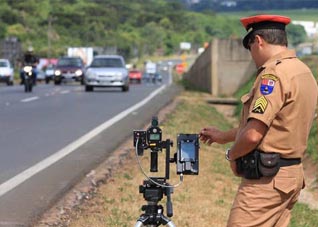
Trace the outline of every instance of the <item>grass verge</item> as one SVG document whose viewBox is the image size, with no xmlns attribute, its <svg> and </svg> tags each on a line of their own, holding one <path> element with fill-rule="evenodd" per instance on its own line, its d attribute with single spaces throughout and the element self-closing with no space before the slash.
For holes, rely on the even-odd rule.
<svg viewBox="0 0 318 227">
<path fill-rule="evenodd" d="M 202 227 L 221 227 L 226 226 L 226 222 L 237 187 L 239 183 L 240 179 L 232 175 L 228 162 L 224 159 L 224 152 L 225 146 L 219 145 L 207 146 L 201 143 L 200 156 L 200 174 L 197 176 L 185 176 L 183 184 L 179 187 L 175 188 L 172 198 L 174 209 L 174 216 L 171 218 L 176 226 L 189 227 L 197 226 Z M 129 155 L 122 168 L 116 171 L 110 179 L 104 184 L 99 187 L 93 199 L 87 200 L 73 212 L 67 226 L 74 227 L 82 227 L 86 226 L 103 227 L 107 226 L 112 227 L 124 227 L 133 226 L 142 212 L 140 208 L 147 203 L 139 192 L 139 186 L 145 178 L 139 170 L 135 157 L 131 141 L 128 141 L 125 149 L 130 149 Z M 164 121 L 159 123 L 163 131 L 163 139 L 170 139 L 175 142 L 178 133 L 196 133 L 203 127 L 209 125 L 215 125 L 223 129 L 230 128 L 232 123 L 212 105 L 207 104 L 207 99 L 211 98 L 207 93 L 185 91 L 177 99 L 177 103 L 176 107 L 172 112 L 168 113 Z M 309 209 L 306 205 L 301 204 L 297 204 L 293 212 L 291 227 L 295 227 L 316 226 L 316 221 L 318 217 L 318 211 Z M 148 172 L 150 159 L 148 150 L 146 150 L 144 156 L 141 157 L 141 162 L 144 169 Z M 171 178 L 168 183 L 174 184 L 178 183 L 179 179 L 175 173 L 175 165 L 171 163 Z M 164 164 L 163 166 L 164 153 L 159 153 L 159 171 L 156 176 L 163 176 Z M 170 152 L 174 152 L 177 146 L 173 146 Z M 165 207 L 165 199 L 159 202 Z"/>
</svg>

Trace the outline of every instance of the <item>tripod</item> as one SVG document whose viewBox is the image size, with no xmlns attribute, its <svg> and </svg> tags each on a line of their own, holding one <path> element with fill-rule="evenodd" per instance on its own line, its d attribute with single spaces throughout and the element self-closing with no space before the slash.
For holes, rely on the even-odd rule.
<svg viewBox="0 0 318 227">
<path fill-rule="evenodd" d="M 171 193 L 173 193 L 173 188 L 166 181 L 170 176 L 170 167 L 169 163 L 171 162 L 170 157 L 170 147 L 172 144 L 170 140 L 160 141 L 160 148 L 166 148 L 166 162 L 165 177 L 158 177 L 160 178 L 152 177 L 148 178 L 148 180 L 144 180 L 143 185 L 139 185 L 139 192 L 143 194 L 144 199 L 147 201 L 147 205 L 143 205 L 141 209 L 145 212 L 139 216 L 135 227 L 149 226 L 147 227 L 156 227 L 161 225 L 167 225 L 171 227 L 175 227 L 174 223 L 168 218 L 173 216 L 173 212 L 171 198 Z M 151 153 L 150 172 L 157 172 L 157 165 L 158 151 L 153 151 Z M 167 218 L 164 214 L 164 210 L 162 205 L 158 205 L 158 202 L 163 198 L 163 194 L 167 196 Z"/>
<path fill-rule="evenodd" d="M 143 193 L 143 198 L 147 201 L 147 205 L 142 205 L 142 211 L 146 212 L 140 216 L 136 223 L 135 227 L 147 226 L 152 227 L 156 227 L 161 225 L 167 225 L 171 227 L 175 227 L 172 221 L 163 214 L 164 209 L 163 209 L 162 205 L 158 205 L 158 202 L 163 198 L 163 194 L 167 196 L 167 216 L 172 217 L 173 215 L 171 198 L 171 194 L 173 191 L 171 187 L 164 187 L 159 186 L 151 181 L 145 180 L 143 184 L 139 188 L 140 193 Z M 158 184 L 162 184 L 166 186 L 169 186 L 169 184 L 165 182 L 165 178 L 150 178 Z"/>
</svg>

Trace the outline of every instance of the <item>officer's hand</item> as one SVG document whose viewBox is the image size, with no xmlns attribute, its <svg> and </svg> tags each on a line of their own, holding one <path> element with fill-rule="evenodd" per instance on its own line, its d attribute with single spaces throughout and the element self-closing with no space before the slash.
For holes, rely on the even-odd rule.
<svg viewBox="0 0 318 227">
<path fill-rule="evenodd" d="M 200 140 L 204 143 L 210 145 L 214 142 L 221 144 L 223 144 L 225 143 L 224 138 L 224 133 L 216 128 L 217 127 L 206 127 L 202 129 L 199 134 L 200 136 Z"/>
</svg>

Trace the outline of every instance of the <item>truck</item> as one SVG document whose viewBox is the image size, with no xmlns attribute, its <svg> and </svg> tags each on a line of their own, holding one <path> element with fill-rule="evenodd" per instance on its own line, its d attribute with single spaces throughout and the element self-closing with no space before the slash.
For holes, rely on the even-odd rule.
<svg viewBox="0 0 318 227">
<path fill-rule="evenodd" d="M 70 57 L 78 57 L 82 58 L 83 61 L 85 66 L 90 65 L 93 59 L 93 48 L 91 47 L 69 47 L 67 50 L 67 56 Z"/>
</svg>

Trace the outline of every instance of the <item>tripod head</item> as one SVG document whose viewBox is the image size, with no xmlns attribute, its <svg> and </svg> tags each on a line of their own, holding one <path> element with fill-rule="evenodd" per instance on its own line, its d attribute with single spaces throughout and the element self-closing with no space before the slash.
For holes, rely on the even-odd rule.
<svg viewBox="0 0 318 227">
<path fill-rule="evenodd" d="M 144 199 L 148 202 L 148 205 L 151 204 L 153 205 L 158 203 L 163 197 L 163 195 L 167 196 L 167 214 L 168 218 L 173 216 L 173 212 L 171 198 L 171 194 L 173 193 L 173 189 L 167 182 L 166 184 L 166 179 L 162 178 L 150 178 L 154 181 L 145 180 L 142 185 L 139 186 L 139 192 L 143 194 Z M 147 207 L 148 206 L 143 206 L 142 210 L 145 211 Z M 153 181 L 157 182 L 159 184 L 154 184 Z M 158 186 L 163 185 L 167 187 Z"/>
<path fill-rule="evenodd" d="M 167 211 L 167 217 L 173 217 L 173 212 L 171 198 L 171 193 L 173 193 L 173 188 L 167 183 L 165 178 L 151 178 L 151 180 L 145 180 L 142 185 L 139 186 L 139 192 L 143 194 L 144 199 L 147 201 L 147 205 L 143 205 L 141 209 L 146 212 L 140 216 L 135 226 L 136 227 L 148 225 L 151 226 L 160 226 L 161 224 L 170 226 L 174 227 L 174 225 L 170 219 L 164 216 L 164 209 L 162 205 L 158 205 L 158 202 L 163 198 L 163 194 L 167 196 L 167 201 L 166 205 Z M 164 185 L 168 187 L 158 186 L 160 185 Z"/>
</svg>

